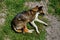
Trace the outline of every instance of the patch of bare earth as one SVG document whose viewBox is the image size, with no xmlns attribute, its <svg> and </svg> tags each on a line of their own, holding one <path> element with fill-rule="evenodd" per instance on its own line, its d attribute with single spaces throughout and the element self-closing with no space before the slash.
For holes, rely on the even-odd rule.
<svg viewBox="0 0 60 40">
<path fill-rule="evenodd" d="M 1 3 L 2 9 L 0 11 L 0 25 L 4 25 L 6 16 L 6 9 L 7 11 L 6 6 L 2 1 Z"/>
<path fill-rule="evenodd" d="M 50 26 L 47 28 L 46 27 L 47 34 L 47 38 L 46 36 L 47 40 L 60 40 L 60 21 L 58 21 L 58 19 L 54 16 L 49 14 L 45 17 L 48 19 L 49 23 Z"/>
<path fill-rule="evenodd" d="M 60 40 L 60 21 L 58 21 L 58 20 L 55 16 L 48 14 L 46 14 L 45 17 L 46 18 L 47 18 L 49 22 L 47 23 L 49 23 L 47 28 L 46 29 L 47 33 L 46 40 Z M 43 5 L 43 9 L 45 13 L 48 13 L 47 10 L 47 6 L 48 0 L 46 1 L 42 0 L 44 1 L 36 2 L 27 2 L 26 1 L 25 6 L 32 8 L 38 5 L 39 6 Z"/>
<path fill-rule="evenodd" d="M 4 40 L 10 40 L 10 38 L 6 35 L 5 34 Z"/>
<path fill-rule="evenodd" d="M 0 25 L 3 25 L 5 21 L 5 18 L 6 14 L 4 13 L 0 13 Z"/>
</svg>

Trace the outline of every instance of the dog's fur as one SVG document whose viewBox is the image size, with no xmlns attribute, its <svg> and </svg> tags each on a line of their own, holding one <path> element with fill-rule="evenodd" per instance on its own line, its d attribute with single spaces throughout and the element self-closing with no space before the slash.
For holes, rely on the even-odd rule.
<svg viewBox="0 0 60 40">
<path fill-rule="evenodd" d="M 24 32 L 31 33 L 35 30 L 29 30 L 26 25 L 29 21 L 36 29 L 37 33 L 39 33 L 38 29 L 34 22 L 35 21 L 37 21 L 46 25 L 48 25 L 46 23 L 38 19 L 38 14 L 43 14 L 44 16 L 44 13 L 42 9 L 43 6 L 38 7 L 37 5 L 36 7 L 31 9 L 27 11 L 22 12 L 16 15 L 12 21 L 11 24 L 12 28 L 17 32 Z"/>
</svg>

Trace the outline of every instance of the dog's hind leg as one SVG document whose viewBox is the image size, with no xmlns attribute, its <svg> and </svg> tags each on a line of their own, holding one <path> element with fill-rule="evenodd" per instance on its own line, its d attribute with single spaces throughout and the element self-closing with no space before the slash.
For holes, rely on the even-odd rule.
<svg viewBox="0 0 60 40">
<path fill-rule="evenodd" d="M 48 24 L 38 19 L 35 19 L 35 21 L 39 21 L 38 22 L 43 24 L 47 26 Z"/>
<path fill-rule="evenodd" d="M 38 28 L 35 24 L 33 20 L 32 22 L 30 22 L 36 29 L 37 33 L 41 33 L 38 31 Z"/>
<path fill-rule="evenodd" d="M 34 30 L 33 29 L 29 30 L 26 26 L 23 28 L 23 33 L 32 33 Z"/>
</svg>

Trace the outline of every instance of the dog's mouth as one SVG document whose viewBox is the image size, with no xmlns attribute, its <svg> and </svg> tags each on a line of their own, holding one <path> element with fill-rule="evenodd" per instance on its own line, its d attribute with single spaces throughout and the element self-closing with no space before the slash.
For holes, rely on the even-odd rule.
<svg viewBox="0 0 60 40">
<path fill-rule="evenodd" d="M 44 16 L 46 14 L 43 13 L 38 14 Z"/>
</svg>

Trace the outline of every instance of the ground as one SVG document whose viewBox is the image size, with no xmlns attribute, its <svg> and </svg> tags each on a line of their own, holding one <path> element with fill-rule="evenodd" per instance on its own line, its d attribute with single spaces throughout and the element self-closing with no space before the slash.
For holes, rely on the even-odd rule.
<svg viewBox="0 0 60 40">
<path fill-rule="evenodd" d="M 59 33 L 60 29 L 60 21 L 58 21 L 58 19 L 54 16 L 50 14 L 46 15 L 48 16 L 44 16 L 49 20 L 49 25 L 46 29 L 47 33 L 47 38 L 46 36 L 47 40 L 60 40 L 60 31 Z"/>
<path fill-rule="evenodd" d="M 59 33 L 60 29 L 60 22 L 57 17 L 56 17 L 52 15 L 47 12 L 47 6 L 46 3 L 48 3 L 44 1 L 36 2 L 37 1 L 32 2 L 28 1 L 30 2 L 26 2 L 22 0 L 18 1 L 20 0 L 16 1 L 16 0 L 15 1 L 11 0 L 4 0 L 6 1 L 1 1 L 0 4 L 1 8 L 0 6 L 0 40 L 59 40 L 60 38 L 60 31 Z M 44 6 L 43 9 L 46 14 L 46 15 L 42 17 L 43 16 L 39 16 L 39 20 L 40 19 L 48 23 L 48 26 L 47 27 L 42 24 L 41 24 L 37 22 L 35 22 L 37 25 L 39 29 L 40 33 L 41 34 L 37 34 L 36 31 L 31 34 L 26 33 L 26 34 L 19 33 L 15 33 L 11 28 L 10 26 L 12 25 L 10 25 L 11 21 L 17 13 L 23 11 L 23 10 L 27 10 L 36 6 L 36 5 L 40 5 L 39 6 L 43 5 Z M 27 24 L 28 28 L 30 29 L 34 29 L 31 25 Z"/>
</svg>

